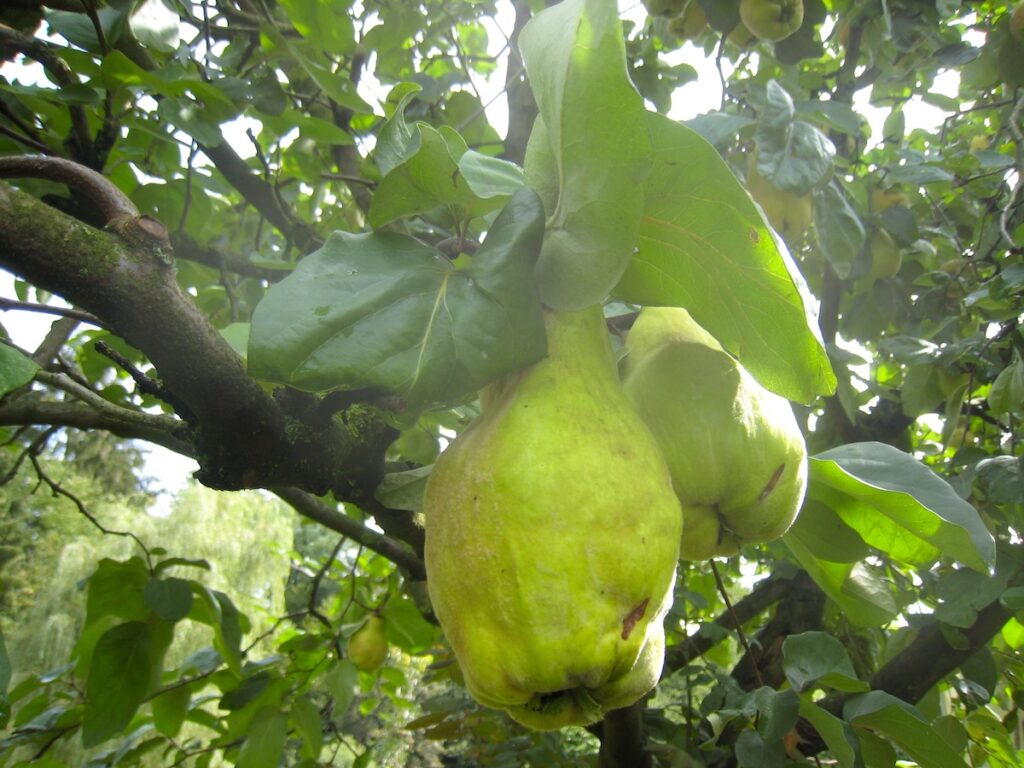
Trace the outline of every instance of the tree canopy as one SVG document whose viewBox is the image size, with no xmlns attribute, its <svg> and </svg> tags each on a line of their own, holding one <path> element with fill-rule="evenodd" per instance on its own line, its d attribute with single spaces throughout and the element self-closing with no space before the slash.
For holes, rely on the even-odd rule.
<svg viewBox="0 0 1024 768">
<path fill-rule="evenodd" d="M 0 499 L 0 765 L 466 765 L 775 767 L 827 763 L 853 768 L 1019 765 L 1024 697 L 1024 478 L 1017 439 L 1024 410 L 1024 6 L 993 0 L 562 0 L 51 0 L 16 0 L 0 10 L 0 259 L 17 292 L 0 309 L 53 315 L 51 330 L 34 350 L 0 342 Z M 665 665 L 652 693 L 588 726 L 536 732 L 474 701 L 426 591 L 423 494 L 437 457 L 492 403 L 548 358 L 547 318 L 599 306 L 618 356 L 641 307 L 683 307 L 763 388 L 791 402 L 808 449 L 806 500 L 785 536 L 707 561 L 680 560 L 665 628 Z M 196 459 L 200 484 L 180 498 L 169 520 L 154 520 L 136 478 L 141 442 Z M 695 115 L 688 102 L 712 88 L 721 102 Z M 622 639 L 644 615 L 646 601 L 623 621 Z M 781 7 L 784 32 L 763 23 Z M 609 532 L 573 530 L 574 542 Z"/>
</svg>

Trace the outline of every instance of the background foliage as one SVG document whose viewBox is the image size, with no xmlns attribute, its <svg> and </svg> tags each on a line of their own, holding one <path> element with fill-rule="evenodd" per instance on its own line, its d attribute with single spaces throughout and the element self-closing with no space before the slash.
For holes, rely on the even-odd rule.
<svg viewBox="0 0 1024 768">
<path fill-rule="evenodd" d="M 0 256 L 18 295 L 3 306 L 64 314 L 36 350 L 0 345 L 3 505 L 0 521 L 0 764 L 83 765 L 791 765 L 821 760 L 847 766 L 1008 766 L 1020 764 L 1024 629 L 1023 485 L 1018 432 L 1024 409 L 1024 345 L 1020 325 L 1024 267 L 1024 43 L 1011 33 L 1012 5 L 994 0 L 807 0 L 801 31 L 774 45 L 753 40 L 739 24 L 738 1 L 690 2 L 687 19 L 648 15 L 641 5 L 570 2 L 548 13 L 591 15 L 596 66 L 572 58 L 573 25 L 522 28 L 543 2 L 151 0 L 100 3 L 16 1 L 0 13 L 0 95 L 0 177 Z M 612 329 L 622 332 L 638 304 L 684 304 L 769 387 L 795 400 L 812 455 L 809 501 L 787 537 L 724 562 L 681 563 L 663 680 L 648 702 L 588 730 L 533 733 L 470 701 L 425 597 L 417 510 L 424 480 L 441 447 L 473 418 L 478 386 L 543 355 L 539 301 L 566 307 L 605 299 Z M 150 516 L 138 452 L 121 438 L 148 440 L 198 459 L 203 484 L 179 496 L 168 518 Z M 390 652 L 382 668 L 362 671 L 347 656 L 346 641 L 372 613 L 384 617 Z M 721 103 L 681 123 L 701 74 L 699 86 L 721 88 Z M 106 176 L 127 202 L 67 166 L 35 163 L 28 155 L 71 161 Z M 441 295 L 457 307 L 449 325 L 423 337 Z M 549 220 L 535 284 L 522 259 L 537 247 L 546 212 Z M 569 170 L 580 186 L 560 189 L 551 164 Z M 474 351 L 455 366 L 451 339 Z M 780 235 L 776 242 L 742 183 Z"/>
</svg>

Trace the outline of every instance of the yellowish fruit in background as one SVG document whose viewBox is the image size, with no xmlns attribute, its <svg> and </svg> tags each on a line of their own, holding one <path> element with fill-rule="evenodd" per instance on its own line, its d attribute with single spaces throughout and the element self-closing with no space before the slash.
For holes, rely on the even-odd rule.
<svg viewBox="0 0 1024 768">
<path fill-rule="evenodd" d="M 799 243 L 813 221 L 813 199 L 810 194 L 801 196 L 777 188 L 756 171 L 756 162 L 752 158 L 749 167 L 746 185 L 751 196 L 763 210 L 770 224 L 783 238 L 787 243 L 794 244 Z"/>
<path fill-rule="evenodd" d="M 790 36 L 800 28 L 803 22 L 804 13 L 803 0 L 741 0 L 739 10 L 742 22 L 757 38 L 771 42 L 778 42 Z"/>
<path fill-rule="evenodd" d="M 871 257 L 871 266 L 869 277 L 873 280 L 891 278 L 898 273 L 902 263 L 900 248 L 888 232 L 879 229 L 872 234 L 869 240 L 869 250 Z"/>
<path fill-rule="evenodd" d="M 707 26 L 707 19 L 703 9 L 697 0 L 690 0 L 684 12 L 669 21 L 668 26 L 669 31 L 679 39 L 692 39 L 699 35 Z"/>
<path fill-rule="evenodd" d="M 688 0 L 643 0 L 643 4 L 650 15 L 670 18 L 674 17 L 683 12 Z"/>
<path fill-rule="evenodd" d="M 907 195 L 894 187 L 888 189 L 884 189 L 880 187 L 874 187 L 871 192 L 869 204 L 870 210 L 875 213 L 880 213 L 896 205 L 901 205 L 909 207 L 910 201 Z"/>
<path fill-rule="evenodd" d="M 728 42 L 740 49 L 745 49 L 749 47 L 758 39 L 750 29 L 749 29 L 741 22 L 736 25 L 727 37 Z"/>
<path fill-rule="evenodd" d="M 363 626 L 358 629 L 349 639 L 347 649 L 347 656 L 358 669 L 369 672 L 378 669 L 385 661 L 388 651 L 388 642 L 386 637 L 384 620 L 376 615 L 370 615 Z"/>
<path fill-rule="evenodd" d="M 606 711 L 630 705 L 656 685 L 663 664 L 664 618 L 671 602 L 683 518 L 660 447 L 622 393 L 601 306 L 577 312 L 546 312 L 547 358 L 488 387 L 481 415 L 437 459 L 424 497 L 425 559 L 431 604 L 455 653 L 471 695 L 484 706 L 505 709 L 513 719 L 532 728 L 547 730 L 596 722 Z"/>
<path fill-rule="evenodd" d="M 1010 17 L 1010 29 L 1013 36 L 1019 40 L 1024 41 L 1024 3 L 1020 3 L 1016 7 Z"/>
<path fill-rule="evenodd" d="M 990 138 L 982 133 L 971 138 L 969 146 L 969 150 L 972 154 L 980 151 L 987 150 L 990 145 Z"/>
</svg>

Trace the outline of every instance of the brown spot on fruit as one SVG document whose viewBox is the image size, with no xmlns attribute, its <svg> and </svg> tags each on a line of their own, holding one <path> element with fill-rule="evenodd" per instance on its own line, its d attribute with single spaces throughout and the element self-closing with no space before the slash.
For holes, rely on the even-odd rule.
<svg viewBox="0 0 1024 768">
<path fill-rule="evenodd" d="M 759 502 L 764 501 L 771 493 L 775 488 L 780 480 L 785 468 L 785 464 L 781 464 L 776 470 L 765 487 L 761 492 L 758 499 Z"/>
<path fill-rule="evenodd" d="M 627 614 L 622 623 L 622 631 L 621 638 L 626 641 L 638 622 L 643 616 L 649 603 L 649 598 L 646 598 Z"/>
<path fill-rule="evenodd" d="M 756 245 L 760 241 L 760 236 L 758 232 L 755 228 L 751 227 L 748 230 L 748 236 L 752 243 Z"/>
</svg>

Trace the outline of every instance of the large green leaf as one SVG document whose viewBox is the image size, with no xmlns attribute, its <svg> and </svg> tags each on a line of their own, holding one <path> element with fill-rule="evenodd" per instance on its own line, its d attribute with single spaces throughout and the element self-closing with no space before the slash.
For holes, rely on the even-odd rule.
<svg viewBox="0 0 1024 768">
<path fill-rule="evenodd" d="M 758 173 L 780 189 L 803 195 L 825 182 L 831 176 L 835 150 L 828 138 L 815 127 L 804 121 L 795 119 L 795 106 L 789 94 L 773 79 L 766 86 L 765 100 L 755 139 L 758 151 L 757 160 Z"/>
<path fill-rule="evenodd" d="M 616 4 L 607 0 L 566 0 L 537 14 L 522 31 L 519 44 L 538 106 L 542 131 L 530 139 L 535 148 L 527 155 L 526 176 L 530 186 L 557 189 L 556 197 L 549 202 L 547 231 L 536 270 L 543 302 L 558 309 L 579 309 L 602 301 L 621 277 L 637 240 L 643 205 L 642 183 L 650 167 L 651 149 L 646 127 L 643 101 L 628 78 L 624 42 Z"/>
<path fill-rule="evenodd" d="M 505 189 L 496 193 L 492 187 L 486 195 L 478 194 L 462 170 L 461 160 L 470 153 L 459 135 L 450 129 L 436 130 L 423 122 L 414 127 L 410 145 L 404 153 L 404 158 L 385 175 L 374 194 L 368 216 L 370 223 L 377 229 L 400 217 L 429 211 L 441 207 L 446 208 L 454 222 L 462 222 L 500 207 L 516 189 Z M 477 178 L 483 173 L 472 154 L 467 165 Z"/>
<path fill-rule="evenodd" d="M 146 695 L 153 674 L 152 665 L 157 658 L 150 625 L 144 622 L 134 621 L 114 626 L 102 635 L 94 650 L 86 686 L 86 702 L 82 726 L 82 742 L 87 747 L 95 746 L 126 728 Z"/>
<path fill-rule="evenodd" d="M 936 552 L 980 571 L 986 571 L 995 559 L 995 540 L 973 507 L 958 496 L 950 485 L 911 456 L 887 444 L 866 442 L 843 445 L 811 458 L 809 462 L 809 494 L 832 506 L 846 524 L 858 532 L 867 543 L 899 559 L 915 562 L 931 560 Z"/>
<path fill-rule="evenodd" d="M 814 303 L 795 265 L 775 239 L 752 200 L 715 150 L 696 131 L 651 112 L 646 116 L 655 151 L 655 166 L 644 187 L 646 201 L 638 248 L 614 293 L 624 300 L 644 305 L 683 306 L 766 387 L 790 399 L 806 402 L 834 390 L 836 382 L 813 315 Z"/>
<path fill-rule="evenodd" d="M 800 716 L 809 722 L 821 736 L 826 745 L 841 768 L 854 768 L 856 764 L 856 754 L 855 750 L 856 736 L 852 732 L 849 725 L 812 701 L 809 694 L 805 694 L 800 701 Z"/>
<path fill-rule="evenodd" d="M 845 691 L 866 691 L 869 685 L 858 679 L 845 648 L 840 640 L 823 632 L 811 631 L 789 636 L 783 641 L 783 669 L 790 684 L 799 692 L 810 690 L 817 684 Z"/>
<path fill-rule="evenodd" d="M 537 195 L 525 187 L 517 193 L 494 222 L 482 247 L 466 266 L 456 267 L 435 251 L 409 237 L 387 232 L 361 235 L 334 233 L 321 250 L 303 259 L 292 274 L 272 287 L 253 315 L 248 361 L 254 376 L 309 390 L 352 389 L 381 386 L 402 395 L 410 405 L 459 400 L 497 377 L 538 360 L 546 350 L 541 307 L 531 273 L 542 235 L 543 211 Z"/>
<path fill-rule="evenodd" d="M 897 744 L 921 765 L 930 768 L 965 768 L 965 763 L 915 708 L 903 701 L 881 691 L 874 691 L 851 698 L 844 706 L 844 717 L 856 729 L 865 729 L 882 736 Z"/>
<path fill-rule="evenodd" d="M 277 768 L 280 764 L 287 737 L 287 716 L 275 707 L 269 706 L 261 709 L 256 713 L 248 730 L 245 741 L 239 753 L 237 765 L 241 768 Z"/>
</svg>

